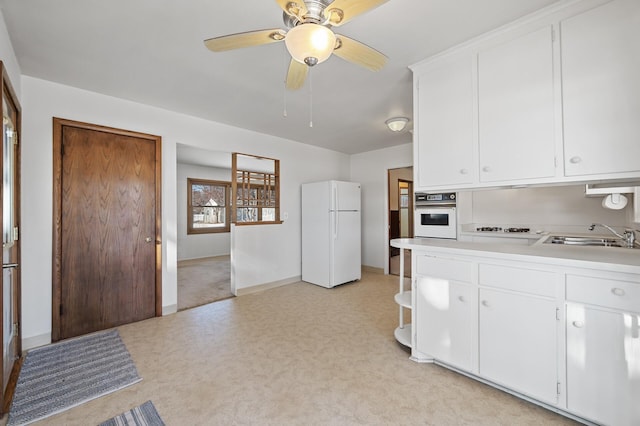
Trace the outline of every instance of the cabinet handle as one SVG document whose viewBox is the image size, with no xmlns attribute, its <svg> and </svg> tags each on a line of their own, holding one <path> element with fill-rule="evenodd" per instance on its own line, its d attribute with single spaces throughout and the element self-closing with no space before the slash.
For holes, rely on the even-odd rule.
<svg viewBox="0 0 640 426">
<path fill-rule="evenodd" d="M 623 296 L 626 294 L 624 290 L 625 289 L 617 288 L 612 288 L 611 292 L 615 295 L 618 296 Z"/>
<path fill-rule="evenodd" d="M 468 174 L 468 170 L 464 168 L 460 170 L 460 174 L 464 175 Z"/>
<path fill-rule="evenodd" d="M 573 321 L 573 323 L 572 323 L 574 327 L 578 328 L 582 328 L 584 325 L 585 324 L 581 321 Z"/>
<path fill-rule="evenodd" d="M 483 172 L 491 172 L 492 169 L 490 169 L 492 168 L 488 166 L 484 166 L 482 169 Z"/>
<path fill-rule="evenodd" d="M 577 156 L 575 156 L 569 159 L 570 163 L 575 164 L 577 164 L 581 162 L 582 161 L 581 157 Z"/>
<path fill-rule="evenodd" d="M 458 299 L 459 301 L 464 303 L 465 301 L 466 303 L 466 300 L 464 296 L 459 296 Z"/>
<path fill-rule="evenodd" d="M 485 307 L 490 307 L 490 303 L 488 301 L 484 300 L 480 303 Z"/>
</svg>

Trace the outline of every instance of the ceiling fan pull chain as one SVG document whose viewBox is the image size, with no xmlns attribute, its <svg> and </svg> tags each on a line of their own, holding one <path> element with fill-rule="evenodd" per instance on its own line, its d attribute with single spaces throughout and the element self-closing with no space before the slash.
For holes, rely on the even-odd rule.
<svg viewBox="0 0 640 426">
<path fill-rule="evenodd" d="M 312 77 L 313 73 L 312 71 L 312 67 L 309 67 L 309 121 L 309 127 L 312 128 L 313 126 L 313 95 L 312 84 L 313 80 Z"/>
<path fill-rule="evenodd" d="M 284 72 L 285 77 L 283 81 L 283 117 L 287 118 L 287 79 L 288 57 L 289 55 L 285 45 L 283 43 L 283 61 L 285 69 L 285 74 Z"/>
</svg>

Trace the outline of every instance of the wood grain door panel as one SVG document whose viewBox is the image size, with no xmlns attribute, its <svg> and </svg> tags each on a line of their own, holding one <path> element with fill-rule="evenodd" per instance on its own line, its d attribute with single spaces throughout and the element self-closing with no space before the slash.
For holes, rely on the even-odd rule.
<svg viewBox="0 0 640 426">
<path fill-rule="evenodd" d="M 159 210 L 158 141 L 145 135 L 141 137 L 125 132 L 112 132 L 105 128 L 88 128 L 71 125 L 61 125 L 60 148 L 59 257 L 59 311 L 54 313 L 54 330 L 56 315 L 58 319 L 59 340 L 153 317 L 158 314 L 159 282 L 159 262 L 156 244 L 159 240 Z"/>
<path fill-rule="evenodd" d="M 0 317 L 0 340 L 2 344 L 2 368 L 0 368 L 0 414 L 8 412 L 10 407 L 21 364 L 22 351 L 21 344 L 21 244 L 19 237 L 20 231 L 20 148 L 21 108 L 2 62 L 0 60 L 0 83 L 2 126 L 0 173 L 2 180 L 0 187 L 0 215 L 3 247 L 2 252 L 2 287 L 0 291 L 0 303 L 2 310 Z"/>
</svg>

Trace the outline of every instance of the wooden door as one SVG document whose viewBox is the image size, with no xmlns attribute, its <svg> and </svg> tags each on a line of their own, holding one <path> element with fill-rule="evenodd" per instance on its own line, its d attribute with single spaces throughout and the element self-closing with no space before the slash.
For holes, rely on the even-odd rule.
<svg viewBox="0 0 640 426">
<path fill-rule="evenodd" d="M 0 62 L 1 73 L 2 115 L 3 124 L 1 173 L 3 181 L 0 191 L 2 200 L 1 209 L 3 251 L 2 252 L 2 289 L 0 293 L 0 297 L 2 308 L 0 332 L 2 344 L 2 368 L 0 372 L 1 381 L 0 398 L 0 414 L 8 411 L 19 371 L 21 351 L 20 326 L 20 243 L 18 234 L 20 219 L 20 160 L 18 139 L 20 128 L 20 108 L 3 67 Z"/>
<path fill-rule="evenodd" d="M 160 143 L 159 137 L 64 120 L 54 118 L 54 209 L 55 223 L 54 238 L 53 341 L 63 339 L 149 318 L 161 314 L 160 287 L 161 260 L 160 243 Z"/>
</svg>

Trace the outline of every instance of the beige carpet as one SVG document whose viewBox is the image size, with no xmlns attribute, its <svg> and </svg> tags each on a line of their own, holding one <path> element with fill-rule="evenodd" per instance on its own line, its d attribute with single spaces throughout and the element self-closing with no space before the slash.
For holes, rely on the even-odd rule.
<svg viewBox="0 0 640 426">
<path fill-rule="evenodd" d="M 230 289 L 230 257 L 228 256 L 222 256 L 188 260 L 178 262 L 177 276 L 178 286 L 178 310 L 186 309 L 228 298 L 233 296 Z"/>
<path fill-rule="evenodd" d="M 46 425 L 81 425 L 96 424 L 151 399 L 167 425 L 546 425 L 572 424 L 569 420 L 500 391 L 437 366 L 412 362 L 407 351 L 394 340 L 393 333 L 397 320 L 397 306 L 392 299 L 397 289 L 397 277 L 365 272 L 362 281 L 329 289 L 305 283 L 296 283 L 183 311 L 176 314 L 119 327 L 119 331 L 143 379 L 140 383 L 47 419 Z"/>
</svg>

